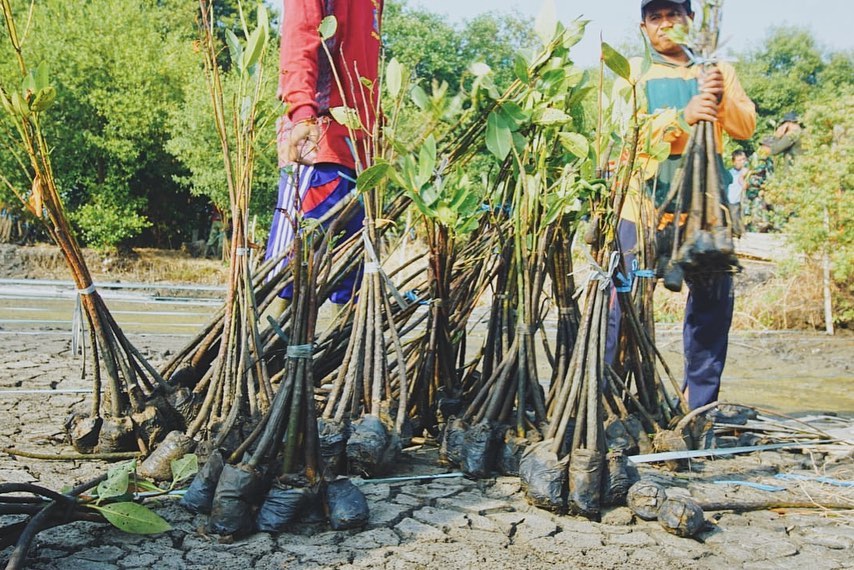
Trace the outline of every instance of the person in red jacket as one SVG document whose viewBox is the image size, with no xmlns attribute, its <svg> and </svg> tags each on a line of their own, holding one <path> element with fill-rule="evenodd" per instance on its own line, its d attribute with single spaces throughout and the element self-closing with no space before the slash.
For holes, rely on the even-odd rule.
<svg viewBox="0 0 854 570">
<path fill-rule="evenodd" d="M 284 0 L 283 6 L 278 97 L 286 104 L 286 114 L 277 121 L 277 142 L 280 173 L 279 192 L 266 252 L 266 259 L 276 257 L 291 246 L 300 217 L 320 219 L 354 190 L 357 172 L 365 166 L 364 140 L 373 128 L 378 97 L 378 71 L 383 0 Z M 357 111 L 362 128 L 353 131 L 331 119 L 330 108 L 346 107 Z M 359 276 L 355 271 L 344 279 L 329 296 L 334 303 L 347 303 L 353 295 Z M 339 242 L 355 234 L 362 226 L 365 213 L 360 209 L 344 222 Z M 337 30 L 323 44 L 319 29 L 321 23 L 328 15 L 337 19 Z M 288 285 L 278 295 L 283 300 L 273 312 L 281 312 L 293 294 Z M 286 257 L 272 272 L 280 271 L 288 261 Z M 323 225 L 326 230 L 334 220 L 324 220 Z"/>
</svg>

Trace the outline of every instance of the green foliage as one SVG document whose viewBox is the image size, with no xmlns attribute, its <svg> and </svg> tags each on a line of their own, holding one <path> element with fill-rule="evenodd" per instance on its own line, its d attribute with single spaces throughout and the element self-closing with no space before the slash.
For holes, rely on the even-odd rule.
<svg viewBox="0 0 854 570">
<path fill-rule="evenodd" d="M 854 293 L 851 286 L 854 281 L 854 179 L 854 162 L 850 153 L 854 145 L 854 120 L 850 111 L 854 102 L 854 88 L 848 87 L 835 94 L 810 102 L 803 117 L 805 128 L 801 141 L 803 152 L 769 181 L 767 191 L 776 208 L 792 214 L 785 229 L 788 237 L 797 250 L 811 256 L 819 256 L 827 252 L 832 263 L 832 274 L 844 297 L 850 298 Z"/>
<path fill-rule="evenodd" d="M 191 35 L 193 31 L 193 5 L 177 0 L 94 0 L 87 2 L 43 1 L 36 4 L 24 45 L 26 59 L 46 62 L 52 72 L 51 81 L 56 90 L 56 102 L 44 122 L 45 135 L 55 148 L 52 158 L 57 183 L 67 206 L 73 211 L 87 205 L 91 211 L 76 218 L 86 223 L 83 234 L 100 246 L 135 237 L 148 225 L 148 197 L 155 188 L 175 187 L 172 177 L 180 169 L 164 148 L 166 118 L 183 96 L 182 82 L 192 64 Z M 0 82 L 6 85 L 15 72 L 12 59 L 5 50 L 0 58 Z M 16 165 L 5 157 L 0 159 L 2 173 L 20 178 Z M 158 220 L 172 235 L 178 231 L 172 220 Z M 106 237 L 117 230 L 121 237 Z M 124 204 L 120 209 L 109 204 Z"/>
<path fill-rule="evenodd" d="M 506 87 L 515 77 L 513 70 L 515 54 L 520 48 L 532 48 L 536 43 L 532 21 L 513 15 L 485 14 L 469 20 L 461 27 L 451 26 L 440 14 L 412 7 L 401 1 L 390 1 L 385 4 L 383 23 L 384 45 L 387 59 L 395 58 L 403 65 L 412 71 L 415 78 L 430 81 L 445 82 L 450 86 L 451 92 L 455 92 L 471 77 L 470 66 L 473 62 L 483 62 L 494 70 L 496 84 L 501 88 Z"/>
<path fill-rule="evenodd" d="M 171 525 L 164 519 L 146 507 L 132 502 L 120 502 L 100 506 L 88 505 L 104 516 L 109 522 L 122 531 L 133 534 L 157 534 L 171 530 Z"/>
<path fill-rule="evenodd" d="M 152 225 L 151 221 L 140 212 L 144 207 L 145 202 L 144 198 L 128 198 L 126 203 L 117 203 L 111 195 L 103 194 L 94 196 L 93 201 L 85 204 L 69 214 L 69 218 L 78 228 L 85 242 L 97 250 L 104 252 L 113 250 L 118 246 L 136 236 L 144 229 Z"/>
<path fill-rule="evenodd" d="M 814 36 L 805 29 L 784 27 L 773 29 L 761 44 L 761 48 L 749 53 L 736 65 L 742 85 L 756 104 L 760 121 L 757 136 L 764 134 L 761 125 L 769 120 L 777 120 L 787 112 L 804 113 L 808 102 L 818 97 L 823 93 L 828 94 L 854 84 L 854 59 L 851 52 L 827 54 L 820 48 Z"/>
</svg>

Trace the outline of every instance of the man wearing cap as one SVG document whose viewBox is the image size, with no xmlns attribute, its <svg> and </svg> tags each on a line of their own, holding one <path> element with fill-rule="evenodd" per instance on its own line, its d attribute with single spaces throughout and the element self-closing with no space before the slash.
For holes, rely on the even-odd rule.
<svg viewBox="0 0 854 570">
<path fill-rule="evenodd" d="M 782 155 L 791 161 L 801 152 L 800 140 L 802 132 L 802 127 L 798 115 L 792 111 L 783 116 L 773 136 L 766 137 L 762 142 L 763 151 L 772 156 Z"/>
<path fill-rule="evenodd" d="M 742 88 L 731 65 L 723 62 L 704 67 L 696 63 L 690 51 L 670 38 L 669 33 L 676 26 L 689 26 L 693 17 L 690 0 L 642 0 L 640 26 L 651 49 L 652 65 L 641 77 L 642 59 L 630 60 L 633 77 L 638 77 L 638 102 L 641 113 L 652 114 L 648 132 L 650 147 L 642 140 L 638 150 L 638 163 L 643 169 L 647 187 L 631 189 L 622 211 L 618 234 L 626 266 L 630 271 L 637 252 L 639 227 L 655 227 L 653 204 L 660 207 L 670 190 L 670 184 L 691 134 L 682 127 L 704 121 L 713 122 L 716 145 L 719 156 L 723 147 L 723 131 L 736 139 L 749 139 L 756 126 L 755 107 Z M 726 273 L 688 280 L 689 293 L 686 305 L 683 332 L 685 368 L 684 389 L 691 408 L 697 408 L 717 400 L 727 349 L 728 337 L 733 311 L 732 275 Z M 619 304 L 613 296 L 605 358 L 613 362 L 616 356 L 620 319 Z M 670 144 L 670 157 L 660 162 L 653 160 L 643 149 L 654 148 L 660 141 Z M 625 91 L 626 82 L 620 78 L 614 88 L 615 95 Z M 721 158 L 720 171 L 725 172 Z"/>
</svg>

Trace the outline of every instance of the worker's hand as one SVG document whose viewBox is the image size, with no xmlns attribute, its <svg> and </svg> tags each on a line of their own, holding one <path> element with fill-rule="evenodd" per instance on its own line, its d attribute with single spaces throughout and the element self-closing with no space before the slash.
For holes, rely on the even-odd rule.
<svg viewBox="0 0 854 570">
<path fill-rule="evenodd" d="M 703 69 L 699 79 L 699 87 L 701 92 L 714 94 L 718 102 L 722 100 L 724 93 L 724 83 L 723 74 L 717 66 L 710 66 Z"/>
<path fill-rule="evenodd" d="M 684 116 L 685 120 L 689 125 L 693 125 L 701 121 L 717 122 L 718 104 L 717 96 L 713 93 L 709 92 L 702 92 L 693 97 L 686 106 L 684 110 Z"/>
<path fill-rule="evenodd" d="M 317 148 L 320 137 L 320 127 L 317 121 L 313 119 L 292 123 L 288 118 L 283 116 L 277 122 L 277 145 L 279 168 L 291 164 L 314 165 L 317 155 Z"/>
</svg>

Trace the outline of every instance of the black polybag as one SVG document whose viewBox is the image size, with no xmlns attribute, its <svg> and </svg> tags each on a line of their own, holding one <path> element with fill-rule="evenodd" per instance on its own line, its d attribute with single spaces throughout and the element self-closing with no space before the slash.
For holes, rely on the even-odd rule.
<svg viewBox="0 0 854 570">
<path fill-rule="evenodd" d="M 223 456 L 219 450 L 215 450 L 197 473 L 181 501 L 182 506 L 194 513 L 210 513 L 214 495 L 224 464 Z"/>
<path fill-rule="evenodd" d="M 457 418 L 452 418 L 445 426 L 439 453 L 439 461 L 444 464 L 457 465 L 461 464 L 463 451 L 464 439 L 468 426 L 464 420 Z"/>
<path fill-rule="evenodd" d="M 260 497 L 261 475 L 253 468 L 244 464 L 234 466 L 225 464 L 217 485 L 212 504 L 210 518 L 208 525 L 211 532 L 224 535 L 235 535 L 239 536 L 247 534 L 252 530 L 253 522 L 252 509 Z"/>
<path fill-rule="evenodd" d="M 521 458 L 519 470 L 519 475 L 525 491 L 526 499 L 533 505 L 550 511 L 561 512 L 566 509 L 566 474 L 567 458 L 559 459 L 550 449 L 552 442 L 547 440 L 528 447 Z"/>
<path fill-rule="evenodd" d="M 605 422 L 605 434 L 608 448 L 612 450 L 624 451 L 626 455 L 636 455 L 638 452 L 638 445 L 635 439 L 630 433 L 628 428 L 621 419 L 614 417 Z"/>
<path fill-rule="evenodd" d="M 362 474 L 369 477 L 381 472 L 384 466 L 383 462 L 389 442 L 389 437 L 385 426 L 377 416 L 367 415 L 352 424 L 352 432 L 346 444 L 346 454 L 351 472 Z"/>
<path fill-rule="evenodd" d="M 571 510 L 575 513 L 590 518 L 596 518 L 600 512 L 604 462 L 601 452 L 595 450 L 575 449 L 570 457 L 568 473 L 569 485 L 569 502 Z"/>
<path fill-rule="evenodd" d="M 511 428 L 506 430 L 499 452 L 498 467 L 499 472 L 507 476 L 519 476 L 520 461 L 529 443 L 526 439 L 517 437 L 514 429 Z"/>
<path fill-rule="evenodd" d="M 604 499 L 607 504 L 615 506 L 625 504 L 628 491 L 631 484 L 628 469 L 628 463 L 626 455 L 623 451 L 610 451 L 606 457 L 607 477 L 605 481 Z"/>
<path fill-rule="evenodd" d="M 346 447 L 349 431 L 345 423 L 321 418 L 318 418 L 318 433 L 320 445 L 320 454 L 322 458 L 327 472 L 334 475 L 340 474 L 344 472 L 346 465 Z"/>
<path fill-rule="evenodd" d="M 495 438 L 493 426 L 488 422 L 481 422 L 466 431 L 463 440 L 462 460 L 460 464 L 461 469 L 466 475 L 476 478 L 484 478 L 490 475 L 497 463 L 498 443 Z"/>
<path fill-rule="evenodd" d="M 331 528 L 335 530 L 342 530 L 360 528 L 367 524 L 369 517 L 369 509 L 364 494 L 348 479 L 340 479 L 326 484 L 325 503 Z"/>
<path fill-rule="evenodd" d="M 290 488 L 274 485 L 268 492 L 256 516 L 255 527 L 261 532 L 280 532 L 299 519 L 303 507 L 308 503 L 309 493 L 307 489 L 298 487 Z"/>
</svg>

